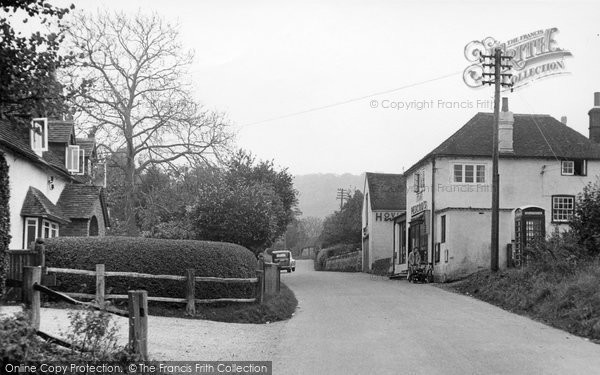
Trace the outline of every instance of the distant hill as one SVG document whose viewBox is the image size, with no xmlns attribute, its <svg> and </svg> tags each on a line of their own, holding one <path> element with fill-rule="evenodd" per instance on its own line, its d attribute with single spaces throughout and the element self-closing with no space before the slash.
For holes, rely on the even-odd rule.
<svg viewBox="0 0 600 375">
<path fill-rule="evenodd" d="M 363 190 L 364 178 L 364 174 L 359 175 L 347 174 L 337 175 L 339 174 L 318 174 L 296 175 L 294 178 L 294 186 L 299 192 L 299 208 L 302 212 L 304 217 L 309 216 L 324 218 L 339 209 L 340 202 L 336 198 L 338 188 Z"/>
</svg>

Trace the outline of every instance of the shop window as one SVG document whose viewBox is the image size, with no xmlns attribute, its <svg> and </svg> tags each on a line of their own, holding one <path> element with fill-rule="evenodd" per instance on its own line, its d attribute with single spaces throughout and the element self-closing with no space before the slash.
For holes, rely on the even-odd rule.
<svg viewBox="0 0 600 375">
<path fill-rule="evenodd" d="M 562 223 L 570 221 L 573 215 L 575 202 L 575 196 L 560 195 L 562 196 L 552 196 L 552 222 Z"/>
<path fill-rule="evenodd" d="M 561 162 L 561 174 L 568 176 L 587 176 L 587 160 L 565 160 Z"/>
</svg>

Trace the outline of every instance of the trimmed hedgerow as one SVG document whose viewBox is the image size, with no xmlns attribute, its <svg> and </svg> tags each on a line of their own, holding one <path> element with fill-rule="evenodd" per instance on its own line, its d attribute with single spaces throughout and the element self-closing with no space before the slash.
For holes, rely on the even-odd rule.
<svg viewBox="0 0 600 375">
<path fill-rule="evenodd" d="M 353 252 L 360 248 L 360 244 L 339 244 L 320 250 L 315 258 L 314 265 L 314 270 L 319 271 L 325 270 L 325 263 L 328 258 L 339 255 L 348 253 Z"/>
<path fill-rule="evenodd" d="M 6 285 L 6 276 L 8 269 L 8 258 L 5 253 L 8 249 L 11 237 L 10 234 L 10 215 L 9 206 L 10 190 L 8 173 L 9 169 L 3 153 L 0 153 L 0 296 L 2 296 L 5 291 Z"/>
<path fill-rule="evenodd" d="M 117 271 L 169 275 L 185 275 L 186 269 L 194 268 L 196 276 L 205 276 L 235 278 L 244 278 L 255 277 L 256 259 L 249 250 L 241 246 L 228 243 L 204 241 L 174 240 L 129 237 L 60 237 L 46 240 L 46 266 L 53 267 L 94 270 L 96 264 L 105 264 L 106 271 Z M 153 296 L 181 298 L 185 297 L 185 281 L 176 281 L 133 278 L 129 277 L 106 277 L 106 294 L 126 294 L 128 290 L 145 289 Z M 230 284 L 210 282 L 196 282 L 196 298 L 252 298 L 254 294 L 254 284 Z M 91 293 L 95 293 L 95 277 L 64 274 L 57 274 L 57 289 L 61 291 Z"/>
</svg>

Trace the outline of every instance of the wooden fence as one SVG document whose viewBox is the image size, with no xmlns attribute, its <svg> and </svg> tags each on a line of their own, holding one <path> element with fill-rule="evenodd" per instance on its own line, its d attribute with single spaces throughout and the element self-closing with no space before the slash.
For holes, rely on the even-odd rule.
<svg viewBox="0 0 600 375">
<path fill-rule="evenodd" d="M 49 273 L 66 274 L 71 274 L 91 276 L 96 278 L 96 294 L 80 293 L 63 293 L 72 297 L 92 299 L 99 305 L 103 305 L 107 299 L 128 299 L 130 296 L 123 294 L 105 294 L 106 277 L 124 277 L 165 280 L 171 280 L 185 282 L 186 288 L 186 294 L 184 298 L 179 298 L 156 296 L 147 296 L 148 301 L 152 301 L 178 303 L 186 303 L 186 313 L 193 315 L 196 313 L 196 303 L 203 303 L 228 302 L 240 302 L 244 303 L 262 301 L 263 297 L 260 295 L 266 292 L 260 285 L 261 278 L 257 277 L 253 278 L 235 278 L 201 277 L 195 276 L 195 269 L 186 269 L 186 276 L 168 275 L 157 275 L 133 272 L 123 272 L 105 271 L 105 264 L 97 264 L 94 271 L 88 270 L 47 267 L 45 271 Z M 231 298 L 199 299 L 195 298 L 195 282 L 211 282 L 245 284 L 258 284 L 255 288 L 257 296 L 253 298 Z"/>
<path fill-rule="evenodd" d="M 196 311 L 196 304 L 223 302 L 248 303 L 255 302 L 263 303 L 266 298 L 276 295 L 280 292 L 280 276 L 277 264 L 259 261 L 257 265 L 256 278 L 227 278 L 196 276 L 194 269 L 186 269 L 185 276 L 173 275 L 156 275 L 143 273 L 107 271 L 103 264 L 97 264 L 94 270 L 87 270 L 49 267 L 45 267 L 45 248 L 43 239 L 37 239 L 33 250 L 8 250 L 9 264 L 8 280 L 10 286 L 20 288 L 23 278 L 23 268 L 27 266 L 42 266 L 42 285 L 54 284 L 50 281 L 55 274 L 71 274 L 91 276 L 96 278 L 96 294 L 78 293 L 64 293 L 70 297 L 94 299 L 100 306 L 108 299 L 128 299 L 128 295 L 122 294 L 105 294 L 106 277 L 125 277 L 180 281 L 186 283 L 186 295 L 179 298 L 156 296 L 149 296 L 148 301 L 186 303 L 186 313 L 193 315 Z M 250 284 L 255 284 L 255 298 L 231 298 L 195 299 L 195 282 L 208 282 Z"/>
<path fill-rule="evenodd" d="M 147 343 L 148 333 L 148 308 L 147 291 L 143 290 L 134 290 L 128 291 L 128 311 L 121 310 L 112 308 L 108 309 L 103 306 L 76 300 L 65 294 L 53 290 L 45 286 L 41 285 L 42 266 L 25 266 L 22 273 L 23 279 L 24 302 L 26 309 L 30 311 L 30 317 L 32 326 L 36 329 L 37 335 L 50 342 L 69 348 L 81 351 L 87 351 L 87 348 L 82 348 L 46 333 L 40 330 L 41 293 L 48 294 L 61 299 L 69 303 L 77 305 L 83 305 L 93 309 L 102 311 L 129 318 L 129 339 L 128 344 L 131 351 L 139 356 L 141 360 L 148 360 L 148 347 Z"/>
</svg>

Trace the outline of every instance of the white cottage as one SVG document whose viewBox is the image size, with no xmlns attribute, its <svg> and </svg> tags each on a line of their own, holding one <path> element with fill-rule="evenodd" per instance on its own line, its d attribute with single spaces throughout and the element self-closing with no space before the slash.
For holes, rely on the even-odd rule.
<svg viewBox="0 0 600 375">
<path fill-rule="evenodd" d="M 377 260 L 388 258 L 395 260 L 392 227 L 394 217 L 405 211 L 405 180 L 402 174 L 371 173 L 367 172 L 365 176 L 365 180 L 363 192 L 364 196 L 362 219 L 362 241 L 363 263 L 363 272 L 368 272 L 372 270 L 373 263 Z"/>
<path fill-rule="evenodd" d="M 76 138 L 72 122 L 43 118 L 33 120 L 30 129 L 0 120 L 0 156 L 6 160 L 9 168 L 10 200 L 10 228 L 11 240 L 8 248 L 15 249 L 27 248 L 37 238 L 46 238 L 60 236 L 88 236 L 103 235 L 110 224 L 103 188 L 93 183 L 94 164 L 96 153 L 94 138 Z"/>
<path fill-rule="evenodd" d="M 395 237 L 407 239 L 405 253 L 417 248 L 434 269 L 434 277 L 439 281 L 455 279 L 490 266 L 492 169 L 492 141 L 494 118 L 492 113 L 478 113 L 453 135 L 406 171 L 406 217 L 398 219 L 399 224 L 405 219 L 406 227 L 395 226 Z M 500 119 L 499 142 L 500 207 L 499 258 L 500 267 L 504 268 L 520 261 L 521 250 L 529 242 L 565 228 L 573 213 L 576 196 L 588 182 L 595 181 L 600 173 L 600 93 L 595 94 L 595 107 L 590 112 L 590 140 L 565 124 L 548 115 L 514 114 L 508 110 L 508 100 L 504 98 Z M 396 243 L 396 251 L 402 246 Z"/>
</svg>

